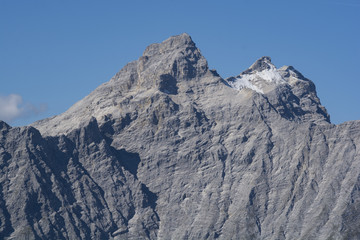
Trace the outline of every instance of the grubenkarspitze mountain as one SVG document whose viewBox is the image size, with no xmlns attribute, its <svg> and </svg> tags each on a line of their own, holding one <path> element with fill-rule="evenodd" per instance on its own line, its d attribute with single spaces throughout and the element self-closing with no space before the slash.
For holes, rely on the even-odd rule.
<svg viewBox="0 0 360 240">
<path fill-rule="evenodd" d="M 36 122 L 30 126 L 12 128 L 4 122 L 0 122 L 0 239 L 7 239 L 360 239 L 360 121 L 347 122 L 339 125 L 331 124 L 329 116 L 317 96 L 314 84 L 291 66 L 276 68 L 269 57 L 262 57 L 238 76 L 224 79 L 208 67 L 207 62 L 188 34 L 182 34 L 170 38 L 159 44 L 150 44 L 139 59 L 128 64 L 109 81 L 103 84 L 63 114 Z"/>
</svg>

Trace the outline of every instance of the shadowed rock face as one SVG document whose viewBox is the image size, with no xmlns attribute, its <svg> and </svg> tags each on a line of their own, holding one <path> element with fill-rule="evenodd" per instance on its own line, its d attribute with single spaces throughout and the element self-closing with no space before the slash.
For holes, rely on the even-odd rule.
<svg viewBox="0 0 360 240">
<path fill-rule="evenodd" d="M 0 121 L 0 238 L 20 239 L 245 239 L 357 239 L 360 233 L 360 154 L 360 120 L 337 125 L 331 124 L 327 113 L 316 94 L 315 85 L 292 67 L 275 68 L 269 57 L 263 57 L 239 75 L 225 80 L 213 70 L 209 70 L 205 59 L 187 33 L 170 38 L 159 44 L 151 44 L 139 59 L 128 64 L 108 82 L 103 84 L 64 113 L 49 119 L 45 119 L 26 127 L 13 128 Z"/>
</svg>

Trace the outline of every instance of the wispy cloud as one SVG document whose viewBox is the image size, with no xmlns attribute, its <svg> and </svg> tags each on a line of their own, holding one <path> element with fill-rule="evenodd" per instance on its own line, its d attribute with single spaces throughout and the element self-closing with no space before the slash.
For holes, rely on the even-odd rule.
<svg viewBox="0 0 360 240">
<path fill-rule="evenodd" d="M 29 117 L 33 115 L 36 115 L 46 110 L 46 105 L 44 104 L 37 106 L 27 102 L 24 102 L 22 97 L 19 95 L 15 94 L 11 94 L 7 96 L 0 96 L 0 120 L 6 121 L 7 122 L 11 122 L 16 119 Z"/>
</svg>

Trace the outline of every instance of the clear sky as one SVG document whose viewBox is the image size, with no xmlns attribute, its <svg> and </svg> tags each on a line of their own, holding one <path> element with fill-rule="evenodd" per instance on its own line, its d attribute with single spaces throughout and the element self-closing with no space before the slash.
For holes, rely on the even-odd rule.
<svg viewBox="0 0 360 240">
<path fill-rule="evenodd" d="M 204 0 L 161 1 L 81 0 L 0 0 L 0 118 L 14 126 L 25 125 L 36 120 L 62 113 L 101 84 L 107 81 L 128 62 L 135 60 L 140 57 L 147 45 L 164 40 L 170 36 L 186 32 L 191 35 L 196 44 L 208 61 L 211 68 L 216 69 L 223 78 L 239 74 L 262 56 L 270 56 L 275 66 L 291 65 L 316 84 L 318 95 L 330 114 L 333 123 L 360 119 L 360 0 L 321 0 L 289 1 L 281 0 L 235 1 L 224 0 L 220 1 Z"/>
</svg>

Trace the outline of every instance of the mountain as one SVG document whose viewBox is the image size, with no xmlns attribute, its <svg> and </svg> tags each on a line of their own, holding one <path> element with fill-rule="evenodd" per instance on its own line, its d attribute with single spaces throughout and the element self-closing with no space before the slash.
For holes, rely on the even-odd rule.
<svg viewBox="0 0 360 240">
<path fill-rule="evenodd" d="M 358 239 L 360 232 L 360 121 L 347 122 L 339 125 L 331 124 L 329 115 L 317 96 L 314 83 L 305 77 L 293 67 L 285 66 L 277 69 L 269 57 L 262 57 L 249 68 L 237 76 L 224 79 L 214 70 L 210 70 L 206 61 L 188 34 L 170 37 L 162 43 L 149 45 L 139 59 L 128 64 L 109 81 L 103 84 L 64 113 L 23 127 L 12 127 L 0 121 L 0 238 L 5 239 Z"/>
</svg>

